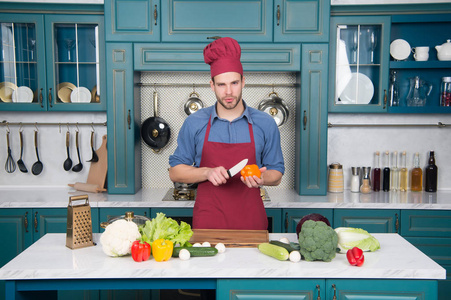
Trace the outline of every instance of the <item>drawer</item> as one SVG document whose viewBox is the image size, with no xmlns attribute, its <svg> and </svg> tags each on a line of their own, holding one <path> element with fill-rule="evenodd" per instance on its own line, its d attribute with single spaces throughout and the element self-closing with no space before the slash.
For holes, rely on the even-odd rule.
<svg viewBox="0 0 451 300">
<path fill-rule="evenodd" d="M 405 237 L 409 236 L 426 237 L 451 237 L 451 211 L 443 210 L 402 210 L 401 215 L 401 235 Z"/>
</svg>

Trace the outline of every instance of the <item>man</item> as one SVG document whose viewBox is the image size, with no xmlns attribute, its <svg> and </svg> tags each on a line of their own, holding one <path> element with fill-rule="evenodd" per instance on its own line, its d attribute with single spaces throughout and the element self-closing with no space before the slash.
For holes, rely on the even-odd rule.
<svg viewBox="0 0 451 300">
<path fill-rule="evenodd" d="M 204 50 L 204 59 L 211 69 L 211 88 L 215 93 L 217 100 L 216 104 L 190 115 L 185 121 L 179 133 L 177 150 L 169 158 L 170 169 L 169 174 L 172 181 L 186 183 L 198 183 L 197 194 L 193 214 L 193 228 L 226 229 L 267 229 L 267 217 L 260 194 L 260 185 L 274 186 L 280 183 L 284 170 L 284 164 L 280 141 L 280 133 L 274 120 L 268 114 L 247 106 L 242 98 L 242 90 L 245 84 L 242 65 L 240 61 L 241 49 L 237 41 L 231 38 L 221 38 L 206 46 Z M 248 164 L 257 164 L 261 171 L 261 179 L 256 176 L 244 178 L 238 174 L 230 178 L 226 171 L 245 158 L 249 159 Z"/>
</svg>

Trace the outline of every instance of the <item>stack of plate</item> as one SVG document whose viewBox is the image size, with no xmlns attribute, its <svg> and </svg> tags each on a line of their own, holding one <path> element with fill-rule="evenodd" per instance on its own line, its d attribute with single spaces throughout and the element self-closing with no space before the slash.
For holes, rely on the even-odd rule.
<svg viewBox="0 0 451 300">
<path fill-rule="evenodd" d="M 83 87 L 77 87 L 73 84 L 69 82 L 63 82 L 58 85 L 58 98 L 64 103 L 87 103 L 91 102 L 91 97 L 92 99 L 91 93 L 87 88 Z"/>
<path fill-rule="evenodd" d="M 0 85 L 0 100 L 3 102 L 12 102 L 12 96 L 14 91 L 18 88 L 14 83 L 8 82 L 1 82 Z"/>
</svg>

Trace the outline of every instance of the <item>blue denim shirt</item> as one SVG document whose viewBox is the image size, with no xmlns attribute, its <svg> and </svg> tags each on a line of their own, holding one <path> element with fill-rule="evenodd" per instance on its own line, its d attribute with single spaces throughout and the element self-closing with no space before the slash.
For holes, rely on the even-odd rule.
<svg viewBox="0 0 451 300">
<path fill-rule="evenodd" d="M 211 115 L 211 126 L 210 133 L 208 140 L 213 142 L 230 143 L 246 143 L 250 142 L 250 136 L 248 123 L 251 123 L 253 127 L 257 163 L 260 168 L 265 166 L 269 170 L 278 170 L 283 174 L 285 169 L 283 156 L 280 143 L 280 133 L 276 123 L 268 114 L 253 108 L 247 106 L 244 102 L 245 109 L 242 115 L 231 122 L 227 120 L 219 118 L 216 112 L 215 105 L 202 109 L 188 116 L 183 125 L 179 133 L 177 141 L 178 144 L 174 154 L 169 157 L 169 163 L 171 167 L 181 164 L 191 165 L 199 167 L 202 155 L 202 152 L 208 121 Z"/>
</svg>

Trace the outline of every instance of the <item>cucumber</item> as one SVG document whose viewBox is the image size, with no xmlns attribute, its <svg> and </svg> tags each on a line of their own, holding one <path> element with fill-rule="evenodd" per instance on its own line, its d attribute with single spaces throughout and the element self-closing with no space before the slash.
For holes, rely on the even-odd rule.
<svg viewBox="0 0 451 300">
<path fill-rule="evenodd" d="M 285 248 L 290 254 L 293 251 L 299 250 L 300 249 L 296 249 L 289 244 L 276 240 L 271 240 L 270 243 L 271 244 L 279 246 Z"/>
<path fill-rule="evenodd" d="M 282 261 L 286 260 L 289 258 L 289 254 L 288 250 L 283 247 L 278 246 L 270 243 L 262 243 L 258 245 L 258 247 L 259 251 L 266 255 L 267 255 Z"/>
<path fill-rule="evenodd" d="M 174 247 L 173 250 L 172 257 L 178 257 L 179 255 L 180 250 L 185 249 L 189 251 L 191 255 L 191 257 L 213 256 L 217 254 L 218 252 L 217 248 L 211 247 Z"/>
</svg>

